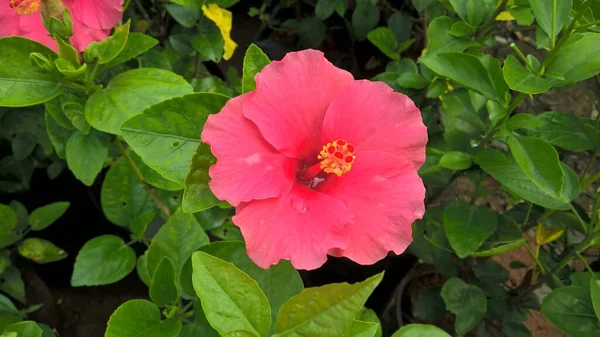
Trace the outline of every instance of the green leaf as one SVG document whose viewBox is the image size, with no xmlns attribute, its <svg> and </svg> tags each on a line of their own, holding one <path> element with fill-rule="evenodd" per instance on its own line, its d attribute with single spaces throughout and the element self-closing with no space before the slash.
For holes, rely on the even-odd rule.
<svg viewBox="0 0 600 337">
<path fill-rule="evenodd" d="M 365 323 L 372 323 L 376 325 L 378 329 L 375 329 L 375 334 L 370 336 L 371 337 L 382 337 L 383 333 L 380 320 L 376 313 L 371 309 L 363 308 L 355 317 L 354 321 L 352 322 L 359 321 Z"/>
<path fill-rule="evenodd" d="M 60 102 L 60 98 L 55 98 L 51 100 L 44 103 L 44 107 L 45 105 L 45 110 L 46 114 L 50 114 L 53 118 L 56 123 L 62 128 L 71 130 L 74 128 L 71 122 L 64 114 Z"/>
<path fill-rule="evenodd" d="M 129 246 L 119 237 L 112 235 L 104 235 L 92 239 L 83 246 L 77 255 L 71 280 L 72 287 L 85 286 L 93 286 L 111 284 L 119 281 L 128 275 L 135 268 L 136 262 L 136 258 L 135 251 Z"/>
<path fill-rule="evenodd" d="M 560 74 L 564 77 L 564 81 L 554 80 L 552 82 L 554 86 L 564 86 L 585 80 L 596 75 L 600 72 L 600 44 L 597 43 L 598 39 L 598 33 L 583 33 L 581 34 L 574 34 L 570 39 L 570 41 L 557 51 L 556 55 L 547 66 L 546 73 L 555 73 Z"/>
<path fill-rule="evenodd" d="M 178 288 L 175 282 L 176 278 L 174 267 L 168 257 L 163 257 L 152 277 L 151 285 L 149 291 L 150 297 L 154 303 L 160 307 L 164 307 L 170 304 L 175 304 L 179 297 L 179 293 Z"/>
<path fill-rule="evenodd" d="M 56 202 L 51 204 L 40 207 L 34 210 L 31 214 L 29 218 L 29 223 L 33 230 L 41 230 L 49 226 L 61 217 L 66 211 L 70 204 L 69 202 Z"/>
<path fill-rule="evenodd" d="M 3 52 L 1 59 L 2 66 L 0 69 L 0 106 L 17 107 L 27 106 L 40 104 L 57 96 L 63 91 L 63 87 L 59 83 L 58 79 L 49 74 L 39 72 L 30 64 L 29 57 L 31 53 L 40 53 L 48 59 L 53 61 L 58 57 L 52 50 L 34 41 L 20 37 L 10 37 L 6 38 L 0 38 L 0 48 Z"/>
<path fill-rule="evenodd" d="M 408 12 L 403 11 L 401 12 L 394 12 L 388 19 L 388 27 L 393 33 L 398 41 L 399 42 L 404 42 L 409 40 L 411 36 L 413 23 L 413 18 Z"/>
<path fill-rule="evenodd" d="M 85 100 L 75 95 L 68 94 L 64 93 L 64 94 L 60 96 L 60 102 L 63 113 L 69 120 L 74 127 L 84 134 L 89 134 L 91 127 L 85 119 L 84 114 L 84 108 Z"/>
<path fill-rule="evenodd" d="M 292 25 L 298 35 L 300 40 L 299 45 L 300 48 L 319 48 L 323 42 L 325 38 L 326 31 L 326 27 L 324 23 L 316 18 L 312 17 L 308 17 Z"/>
<path fill-rule="evenodd" d="M 280 337 L 284 336 L 289 337 L 312 336 L 329 337 L 340 336 L 351 322 L 356 314 L 363 306 L 367 299 L 383 278 L 383 274 L 378 274 L 362 282 L 354 284 L 341 283 L 337 284 L 330 284 L 320 287 L 306 289 L 286 302 L 281 308 L 275 326 L 275 336 Z"/>
<path fill-rule="evenodd" d="M 590 337 L 597 336 L 596 333 L 598 322 L 598 318 L 596 317 L 589 290 L 580 286 L 568 286 L 555 289 L 543 299 L 541 311 L 548 320 L 563 331 L 573 336 L 580 337 Z"/>
<path fill-rule="evenodd" d="M 185 181 L 185 187 L 182 204 L 182 209 L 187 213 L 193 213 L 203 211 L 221 203 L 213 194 L 208 185 L 210 178 L 208 173 L 209 167 L 213 165 L 216 161 L 215 157 L 212 154 L 208 145 L 200 142 L 192 159 L 191 165 Z"/>
<path fill-rule="evenodd" d="M 221 59 L 224 53 L 224 42 L 223 37 L 217 25 L 210 20 L 201 20 L 200 29 L 199 33 L 193 36 L 190 41 L 192 46 L 200 56 L 201 61 L 212 61 L 218 63 Z"/>
<path fill-rule="evenodd" d="M 157 69 L 140 68 L 128 71 L 120 74 L 112 79 L 106 88 L 95 93 L 90 97 L 85 106 L 85 118 L 95 129 L 114 134 L 121 135 L 121 126 L 129 119 L 140 114 L 149 107 L 166 100 L 193 92 L 192 86 L 180 76 L 168 71 Z"/>
<path fill-rule="evenodd" d="M 138 216 L 154 209 L 153 201 L 135 175 L 129 165 L 127 158 L 122 157 L 115 161 L 111 166 L 106 175 L 101 188 L 101 201 L 102 211 L 108 220 L 120 226 L 128 226 Z"/>
<path fill-rule="evenodd" d="M 413 315 L 421 319 L 429 321 L 434 320 L 439 320 L 443 319 L 446 314 L 446 306 L 442 297 L 440 293 L 441 291 L 441 287 L 429 287 L 422 291 L 414 304 Z"/>
<path fill-rule="evenodd" d="M 543 120 L 534 115 L 524 113 L 520 113 L 514 115 L 507 121 L 506 126 L 509 130 L 526 129 L 534 129 L 545 124 Z"/>
<path fill-rule="evenodd" d="M 468 38 L 457 38 L 449 34 L 455 21 L 451 18 L 446 16 L 442 16 L 434 19 L 430 24 L 427 31 L 427 35 L 429 39 L 429 43 L 426 50 L 426 56 L 432 56 L 438 53 L 461 52 L 469 47 L 478 45 L 478 43 Z"/>
<path fill-rule="evenodd" d="M 138 155 L 133 152 L 129 152 L 135 165 L 138 169 L 144 179 L 144 181 L 153 186 L 159 189 L 167 191 L 178 191 L 184 188 L 183 186 L 177 183 L 172 181 L 165 178 L 153 169 L 146 165 Z"/>
<path fill-rule="evenodd" d="M 470 254 L 471 256 L 480 257 L 489 257 L 503 254 L 510 251 L 517 249 L 522 246 L 527 242 L 527 239 L 523 238 L 516 241 L 509 243 L 496 246 L 490 249 L 478 251 Z"/>
<path fill-rule="evenodd" d="M 132 220 L 129 227 L 134 237 L 138 239 L 142 239 L 143 238 L 150 223 L 155 219 L 156 215 L 156 211 L 149 211 L 139 215 Z"/>
<path fill-rule="evenodd" d="M 102 134 L 93 130 L 89 135 L 84 135 L 79 132 L 74 132 L 69 139 L 66 146 L 66 157 L 68 166 L 78 180 L 82 181 L 85 185 L 90 186 L 94 183 L 96 177 L 100 172 L 108 156 L 108 145 Z"/>
<path fill-rule="evenodd" d="M 18 133 L 12 140 L 12 144 L 11 144 L 13 155 L 16 160 L 22 160 L 28 157 L 32 153 L 35 148 L 37 144 L 37 139 L 34 135 L 27 133 Z"/>
<path fill-rule="evenodd" d="M 344 332 L 341 337 L 375 337 L 379 327 L 378 323 L 369 322 L 365 322 L 355 319 L 353 319 Z"/>
<path fill-rule="evenodd" d="M 538 24 L 545 33 L 554 41 L 556 37 L 568 19 L 572 5 L 572 0 L 529 0 L 529 3 Z"/>
<path fill-rule="evenodd" d="M 441 121 L 444 127 L 444 140 L 453 147 L 452 148 L 468 151 L 472 149 L 469 139 L 478 139 L 486 132 L 486 125 L 483 120 L 485 116 L 483 112 L 483 106 L 479 105 L 475 98 L 475 94 L 464 89 L 459 89 L 451 92 L 440 97 L 444 108 L 440 112 Z"/>
<path fill-rule="evenodd" d="M 11 313 L 19 315 L 19 311 L 12 302 L 9 298 L 1 294 L 0 295 L 0 312 L 4 314 Z"/>
<path fill-rule="evenodd" d="M 180 320 L 174 319 L 168 319 L 161 322 L 161 315 L 158 307 L 154 304 L 145 300 L 136 299 L 123 303 L 110 317 L 104 337 L 176 337 L 183 326 Z"/>
<path fill-rule="evenodd" d="M 509 279 L 509 272 L 502 266 L 491 259 L 485 259 L 481 262 L 474 266 L 472 270 L 473 270 L 476 276 L 480 281 L 490 283 L 503 283 Z"/>
<path fill-rule="evenodd" d="M 246 93 L 255 89 L 256 87 L 255 78 L 256 74 L 260 72 L 264 67 L 270 63 L 268 56 L 257 46 L 255 44 L 251 44 L 248 48 L 244 57 L 243 64 L 242 92 L 242 93 Z M 330 3 L 333 1 L 319 1 L 319 3 L 325 2 Z"/>
<path fill-rule="evenodd" d="M 574 114 L 561 112 L 549 111 L 538 115 L 538 118 L 545 123 L 528 133 L 532 136 L 567 150 L 579 152 L 592 149 L 594 145 L 592 139 L 589 138 L 585 130 L 585 125 L 584 121 Z"/>
<path fill-rule="evenodd" d="M 539 94 L 548 91 L 551 87 L 550 83 L 543 78 L 534 74 L 528 69 L 521 65 L 517 59 L 513 56 L 509 55 L 504 62 L 503 73 L 504 78 L 511 89 L 528 94 Z"/>
<path fill-rule="evenodd" d="M 449 204 L 444 208 L 443 219 L 444 229 L 447 235 L 449 243 L 455 251 L 459 258 L 463 258 L 474 252 L 493 234 L 497 227 L 497 215 L 488 208 L 472 206 L 462 201 L 458 200 Z"/>
<path fill-rule="evenodd" d="M 473 28 L 465 23 L 464 21 L 459 21 L 454 23 L 451 27 L 450 31 L 450 35 L 454 36 L 459 38 L 464 37 L 473 33 Z"/>
<path fill-rule="evenodd" d="M 145 285 L 146 284 L 149 288 L 151 284 L 151 279 L 148 273 L 147 266 L 147 255 L 145 252 L 143 255 L 139 256 L 137 262 L 136 267 L 136 271 L 139 277 Z"/>
<path fill-rule="evenodd" d="M 537 186 L 543 191 L 552 196 L 557 196 L 560 194 L 564 180 L 564 175 L 558 155 L 554 147 L 540 139 L 526 136 L 512 135 L 506 140 L 515 159 L 527 177 Z"/>
<path fill-rule="evenodd" d="M 255 281 L 232 264 L 224 261 L 202 252 L 197 252 L 192 255 L 194 289 L 201 300 L 204 311 L 209 322 L 221 335 L 238 330 L 246 330 L 260 336 L 267 336 L 271 323 L 271 309 L 267 299 Z"/>
<path fill-rule="evenodd" d="M 315 7 L 315 14 L 317 18 L 321 20 L 325 20 L 331 16 L 336 10 L 342 18 L 348 6 L 347 2 L 344 0 L 318 0 Z"/>
<path fill-rule="evenodd" d="M 505 81 L 493 81 L 491 77 L 492 72 L 486 68 L 480 59 L 470 54 L 453 52 L 455 53 L 439 53 L 432 55 L 428 54 L 426 57 L 419 59 L 423 64 L 438 74 L 447 77 L 472 90 L 479 93 L 492 100 L 502 103 L 506 101 L 505 94 L 507 90 Z"/>
<path fill-rule="evenodd" d="M 97 63 L 101 65 L 108 63 L 117 57 L 125 47 L 128 37 L 130 29 L 131 20 L 129 20 L 122 26 L 115 28 L 115 32 L 109 38 L 99 42 L 92 42 L 86 49 L 84 53 L 84 59 L 89 60 L 98 59 Z"/>
<path fill-rule="evenodd" d="M 423 89 L 429 85 L 429 81 L 428 81 L 421 75 L 417 73 L 409 73 L 407 72 L 400 75 L 396 80 L 399 85 L 404 88 L 419 89 Z"/>
<path fill-rule="evenodd" d="M 475 327 L 484 316 L 486 312 L 487 301 L 485 293 L 478 286 L 466 284 L 463 280 L 456 278 L 450 278 L 444 285 L 441 291 L 441 295 L 445 302 L 448 310 L 456 315 L 455 330 L 460 335 L 465 335 Z"/>
<path fill-rule="evenodd" d="M 74 131 L 71 129 L 67 129 L 62 127 L 58 124 L 53 116 L 47 112 L 45 113 L 46 129 L 47 133 L 50 140 L 54 148 L 55 152 L 58 157 L 62 159 L 66 159 L 66 145 L 69 139 Z"/>
<path fill-rule="evenodd" d="M 200 7 L 188 7 L 175 4 L 167 4 L 165 7 L 168 13 L 180 24 L 185 27 L 191 28 L 195 26 L 197 21 L 200 16 Z"/>
<path fill-rule="evenodd" d="M 4 229 L 14 229 L 17 224 L 17 215 L 15 211 L 10 207 L 6 205 L 2 204 L 0 204 L 0 226 Z"/>
<path fill-rule="evenodd" d="M 495 0 L 449 0 L 455 10 L 462 20 L 466 21 L 472 26 L 476 27 L 482 24 L 493 13 L 496 8 L 498 2 Z"/>
<path fill-rule="evenodd" d="M 49 241 L 37 238 L 27 238 L 19 245 L 18 250 L 20 255 L 40 264 L 44 264 L 61 260 L 66 258 L 69 255 L 64 250 L 58 247 Z"/>
<path fill-rule="evenodd" d="M 391 336 L 393 337 L 451 337 L 446 332 L 437 327 L 432 325 L 418 324 L 409 324 L 403 327 Z"/>
<path fill-rule="evenodd" d="M 148 249 L 147 258 L 147 266 L 148 274 L 152 277 L 159 266 L 163 258 L 167 257 L 173 265 L 175 274 L 175 280 L 177 285 L 179 285 L 179 280 L 182 269 L 185 263 L 196 250 L 209 243 L 209 239 L 200 225 L 196 220 L 193 215 L 183 213 L 179 208 L 154 237 Z"/>
<path fill-rule="evenodd" d="M 16 299 L 22 303 L 26 303 L 25 291 L 25 287 L 24 282 L 21 276 L 20 270 L 13 266 L 9 266 L 2 275 L 2 282 L 0 285 L 0 289 L 7 294 Z"/>
<path fill-rule="evenodd" d="M 219 111 L 229 98 L 222 95 L 210 93 L 195 93 L 161 103 L 153 106 L 142 114 L 131 119 L 124 124 L 122 128 L 123 136 L 127 142 L 149 167 L 155 170 L 164 177 L 184 186 L 184 180 L 190 166 L 194 152 L 200 141 L 200 134 L 208 116 Z"/>
<path fill-rule="evenodd" d="M 379 20 L 380 14 L 379 10 L 376 6 L 372 5 L 369 0 L 356 0 L 356 6 L 352 14 L 351 22 L 356 38 L 360 41 L 364 40 L 369 32 L 376 26 Z"/>
<path fill-rule="evenodd" d="M 595 313 L 597 318 L 600 319 L 600 281 L 595 275 L 594 277 L 590 277 L 590 286 L 591 298 L 594 310 Z"/>
<path fill-rule="evenodd" d="M 268 269 L 261 268 L 251 261 L 246 252 L 246 248 L 244 243 L 239 241 L 215 242 L 201 248 L 200 250 L 233 264 L 256 281 L 268 300 L 272 311 L 272 323 L 276 320 L 280 308 L 289 298 L 302 292 L 303 288 L 302 280 L 299 274 L 288 261 L 282 261 L 276 265 L 272 266 Z M 182 274 L 182 281 L 190 277 L 184 276 L 189 266 L 189 271 L 188 275 L 191 275 L 191 263 L 184 268 L 184 274 Z"/>
<path fill-rule="evenodd" d="M 24 321 L 22 322 L 15 323 L 8 326 L 4 329 L 4 334 L 12 332 L 17 333 L 17 337 L 42 337 L 43 330 L 38 326 L 36 322 L 32 321 Z"/>
<path fill-rule="evenodd" d="M 127 38 L 126 44 L 118 55 L 110 61 L 102 66 L 103 69 L 107 69 L 118 65 L 126 62 L 132 59 L 149 50 L 153 47 L 158 44 L 158 40 L 144 34 L 135 32 L 130 32 Z"/>
<path fill-rule="evenodd" d="M 445 168 L 456 170 L 465 170 L 469 168 L 472 164 L 472 160 L 470 156 L 464 152 L 456 151 L 452 151 L 450 152 L 446 152 L 441 158 L 438 165 Z"/>
<path fill-rule="evenodd" d="M 398 48 L 398 41 L 392 30 L 386 27 L 379 27 L 367 33 L 367 39 L 372 43 L 382 52 L 391 59 L 398 60 L 400 59 L 400 55 L 396 51 Z"/>
<path fill-rule="evenodd" d="M 579 193 L 579 183 L 577 175 L 566 165 L 561 163 L 562 169 L 564 173 L 564 183 L 559 195 L 555 196 L 541 189 L 528 178 L 512 156 L 506 156 L 502 153 L 496 150 L 490 149 L 484 149 L 474 157 L 474 161 L 486 172 L 496 179 L 505 187 L 524 199 L 532 202 L 547 208 L 561 210 L 570 209 L 569 205 L 570 201 L 576 198 Z"/>
</svg>

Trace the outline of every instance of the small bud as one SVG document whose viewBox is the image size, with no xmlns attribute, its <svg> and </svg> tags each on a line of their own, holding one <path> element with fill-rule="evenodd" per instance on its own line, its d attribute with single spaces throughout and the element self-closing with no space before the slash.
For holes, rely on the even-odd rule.
<svg viewBox="0 0 600 337">
<path fill-rule="evenodd" d="M 30 54 L 29 58 L 32 65 L 39 71 L 45 73 L 49 73 L 53 71 L 54 67 L 51 61 L 47 59 L 44 55 L 35 52 Z"/>
<path fill-rule="evenodd" d="M 59 37 L 67 41 L 73 34 L 72 27 L 72 20 L 69 11 L 66 7 L 63 7 L 63 11 L 62 14 L 56 15 L 46 15 L 44 10 L 42 12 L 43 22 L 45 27 L 49 31 L 51 35 Z"/>
<path fill-rule="evenodd" d="M 42 7 L 41 11 L 43 16 L 47 18 L 53 17 L 58 18 L 62 18 L 66 8 L 64 4 L 63 4 L 61 0 L 42 0 Z"/>
</svg>

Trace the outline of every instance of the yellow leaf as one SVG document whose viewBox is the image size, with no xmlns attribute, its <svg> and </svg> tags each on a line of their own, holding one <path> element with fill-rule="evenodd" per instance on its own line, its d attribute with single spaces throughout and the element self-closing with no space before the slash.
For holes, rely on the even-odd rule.
<svg viewBox="0 0 600 337">
<path fill-rule="evenodd" d="M 499 13 L 495 19 L 497 21 L 510 21 L 515 20 L 515 19 L 509 11 L 501 11 L 503 12 Z"/>
<path fill-rule="evenodd" d="M 537 245 L 541 245 L 549 243 L 554 241 L 561 237 L 564 233 L 564 229 L 557 227 L 547 227 L 540 223 L 539 223 L 536 229 L 536 241 Z"/>
<path fill-rule="evenodd" d="M 237 44 L 231 39 L 230 34 L 232 26 L 232 13 L 229 11 L 224 9 L 213 3 L 208 5 L 203 5 L 202 10 L 205 16 L 215 23 L 220 30 L 223 37 L 224 43 L 224 53 L 223 58 L 226 60 L 230 59 L 234 52 L 237 46 Z"/>
</svg>

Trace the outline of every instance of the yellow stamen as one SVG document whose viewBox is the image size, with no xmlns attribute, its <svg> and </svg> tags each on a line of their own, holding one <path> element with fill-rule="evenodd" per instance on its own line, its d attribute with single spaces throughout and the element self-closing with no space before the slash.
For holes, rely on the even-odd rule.
<svg viewBox="0 0 600 337">
<path fill-rule="evenodd" d="M 9 0 L 9 8 L 13 9 L 20 15 L 28 16 L 39 11 L 41 4 L 40 0 Z"/>
<path fill-rule="evenodd" d="M 354 146 L 341 139 L 326 144 L 321 151 L 317 158 L 321 160 L 320 167 L 324 172 L 336 174 L 338 177 L 350 171 L 355 160 L 354 150 Z"/>
</svg>

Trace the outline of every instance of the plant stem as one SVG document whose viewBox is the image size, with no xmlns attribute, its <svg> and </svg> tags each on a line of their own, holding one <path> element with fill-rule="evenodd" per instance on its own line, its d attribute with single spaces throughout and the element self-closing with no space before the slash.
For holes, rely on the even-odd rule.
<svg viewBox="0 0 600 337">
<path fill-rule="evenodd" d="M 577 30 L 583 30 L 593 26 L 599 25 L 600 24 L 600 20 L 595 20 L 597 21 L 590 22 L 586 24 L 580 25 L 578 28 L 577 26 Z"/>
<path fill-rule="evenodd" d="M 580 177 L 580 182 L 584 179 L 593 165 L 595 159 L 599 152 L 600 151 L 597 151 L 593 153 L 585 168 Z"/>
<path fill-rule="evenodd" d="M 529 206 L 527 211 L 526 216 L 524 220 L 523 225 L 524 226 L 528 224 L 532 209 L 533 205 L 533 203 L 531 202 L 529 202 Z"/>
<path fill-rule="evenodd" d="M 167 217 L 171 217 L 171 214 L 168 208 L 158 197 L 154 189 L 150 188 L 145 182 L 143 176 L 127 150 L 123 146 L 121 140 L 117 138 L 116 141 L 118 147 L 122 154 L 126 159 L 129 165 L 131 170 L 138 180 L 144 189 L 152 199 L 156 207 Z"/>
<path fill-rule="evenodd" d="M 531 65 L 529 61 L 525 56 L 514 42 L 510 44 L 510 46 L 517 55 L 532 73 L 534 73 L 535 72 Z"/>
<path fill-rule="evenodd" d="M 581 189 L 584 190 L 586 189 L 597 180 L 600 179 L 600 171 L 586 179 L 583 179 L 582 183 L 581 184 Z"/>
<path fill-rule="evenodd" d="M 588 224 L 585 223 L 577 211 L 572 204 L 569 204 L 570 208 L 572 212 L 578 219 L 581 224 L 586 232 L 586 233 L 590 231 L 590 228 L 588 228 Z"/>
<path fill-rule="evenodd" d="M 587 261 L 580 253 L 576 254 L 577 258 L 583 263 L 587 271 L 594 275 L 594 271 L 591 268 Z"/>
<path fill-rule="evenodd" d="M 80 90 L 86 92 L 86 87 L 80 84 L 70 81 L 64 81 L 60 83 L 62 84 L 60 85 L 71 88 Z"/>
<path fill-rule="evenodd" d="M 534 260 L 536 263 L 542 275 L 546 274 L 545 273 L 545 269 L 543 265 L 539 259 L 539 246 L 536 247 L 538 247 L 537 249 L 538 253 L 537 254 L 532 251 L 527 242 L 524 246 L 528 252 Z"/>
</svg>

